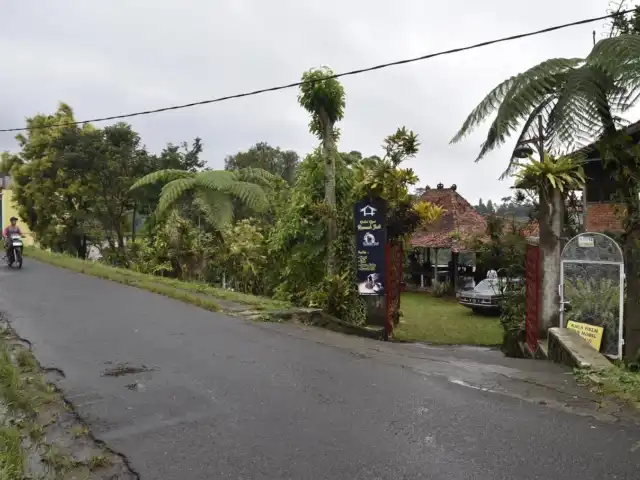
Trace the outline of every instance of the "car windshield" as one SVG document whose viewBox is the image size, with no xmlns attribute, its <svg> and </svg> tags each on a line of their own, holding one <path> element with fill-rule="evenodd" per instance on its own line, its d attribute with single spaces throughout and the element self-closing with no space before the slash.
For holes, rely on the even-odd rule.
<svg viewBox="0 0 640 480">
<path fill-rule="evenodd" d="M 496 279 L 485 279 L 480 282 L 475 288 L 476 291 L 483 293 L 499 294 L 501 290 L 501 286 L 500 283 L 504 284 L 504 282 L 500 282 L 500 280 Z"/>
</svg>

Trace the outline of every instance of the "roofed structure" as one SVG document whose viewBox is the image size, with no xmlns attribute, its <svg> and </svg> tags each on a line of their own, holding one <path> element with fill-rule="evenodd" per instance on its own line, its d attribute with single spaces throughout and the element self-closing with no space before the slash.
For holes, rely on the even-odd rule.
<svg viewBox="0 0 640 480">
<path fill-rule="evenodd" d="M 476 211 L 471 204 L 458 193 L 456 185 L 446 188 L 440 182 L 436 189 L 427 188 L 419 200 L 431 203 L 441 207 L 444 211 L 440 218 L 435 222 L 415 232 L 409 242 L 411 246 L 426 248 L 445 248 L 450 249 L 454 252 L 460 252 L 469 251 L 469 247 L 464 240 L 472 236 L 485 234 L 487 226 L 485 218 Z"/>
<path fill-rule="evenodd" d="M 586 155 L 584 170 L 586 181 L 583 191 L 584 225 L 586 231 L 599 232 L 622 232 L 624 228 L 624 208 L 617 204 L 616 193 L 619 183 L 616 179 L 614 168 L 610 165 L 604 165 L 598 150 L 595 142 L 573 153 L 575 155 Z M 635 144 L 640 144 L 640 120 L 626 127 L 626 132 Z"/>
</svg>

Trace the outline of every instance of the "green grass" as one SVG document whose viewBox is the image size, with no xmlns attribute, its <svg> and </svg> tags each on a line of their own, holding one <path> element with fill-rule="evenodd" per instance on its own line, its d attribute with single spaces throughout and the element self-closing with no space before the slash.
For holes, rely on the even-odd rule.
<svg viewBox="0 0 640 480">
<path fill-rule="evenodd" d="M 9 351 L 3 343 L 0 347 L 0 397 L 9 410 L 9 411 L 23 413 L 29 415 L 34 415 L 36 408 L 36 399 L 32 394 L 29 387 L 22 376 L 20 371 L 12 362 Z"/>
<path fill-rule="evenodd" d="M 46 386 L 39 375 L 31 375 L 32 370 L 28 370 L 29 375 L 24 375 L 17 363 L 20 362 L 29 368 L 38 364 L 27 349 L 12 348 L 7 342 L 6 330 L 0 338 L 0 401 L 11 415 L 22 420 L 21 425 L 31 424 L 31 420 L 36 416 L 39 407 L 52 400 L 52 396 L 48 392 Z M 4 425 L 0 424 L 0 480 L 24 480 L 25 452 L 22 446 L 22 437 L 21 430 L 6 420 Z M 12 360 L 12 352 L 16 361 Z"/>
<path fill-rule="evenodd" d="M 616 365 L 604 371 L 582 370 L 575 369 L 575 373 L 577 382 L 587 387 L 593 392 L 605 396 L 613 396 L 637 408 L 640 408 L 640 373 L 636 372 L 632 372 L 623 366 Z"/>
<path fill-rule="evenodd" d="M 20 442 L 22 441 L 20 432 L 17 428 L 11 427 L 0 427 L 0 479 L 5 480 L 24 480 L 25 453 Z"/>
<path fill-rule="evenodd" d="M 408 293 L 402 294 L 401 305 L 402 316 L 399 324 L 394 331 L 394 338 L 399 341 L 414 342 L 426 342 L 435 344 L 495 346 L 502 344 L 503 331 L 498 317 L 485 316 L 474 314 L 471 310 L 461 306 L 454 299 L 438 299 L 426 293 Z"/>
<path fill-rule="evenodd" d="M 46 383 L 38 362 L 31 351 L 20 344 L 10 330 L 0 320 L 0 403 L 5 411 L 0 417 L 0 480 L 22 480 L 35 477 L 30 475 L 34 460 L 38 458 L 41 464 L 50 469 L 44 478 L 88 478 L 86 473 L 110 468 L 113 462 L 107 453 L 94 456 L 86 461 L 75 460 L 72 453 L 74 446 L 69 444 L 64 436 L 68 420 L 58 423 L 60 413 L 67 407 L 62 397 L 58 394 L 53 386 Z M 82 425 L 74 425 L 69 434 L 73 439 L 89 433 Z M 58 438 L 59 445 L 47 443 L 47 428 L 52 428 L 53 436 Z M 83 452 L 87 445 L 80 442 L 76 448 L 78 452 Z"/>
<path fill-rule="evenodd" d="M 113 267 L 96 262 L 82 260 L 67 255 L 54 253 L 31 247 L 33 248 L 25 248 L 25 256 L 33 258 L 63 268 L 150 291 L 212 311 L 220 311 L 220 306 L 216 299 L 240 303 L 257 310 L 276 310 L 289 307 L 287 303 L 265 297 L 255 296 L 213 287 L 204 283 L 182 281 L 163 277 L 149 275 L 122 268 Z"/>
</svg>

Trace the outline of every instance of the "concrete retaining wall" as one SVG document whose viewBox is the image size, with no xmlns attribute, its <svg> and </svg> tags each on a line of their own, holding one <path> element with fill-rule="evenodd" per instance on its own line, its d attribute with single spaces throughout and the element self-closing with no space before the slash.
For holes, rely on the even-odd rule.
<svg viewBox="0 0 640 480">
<path fill-rule="evenodd" d="M 548 353 L 549 359 L 555 362 L 564 364 L 574 368 L 582 368 L 605 369 L 611 367 L 611 363 L 576 332 L 570 329 L 553 327 L 548 330 Z"/>
</svg>

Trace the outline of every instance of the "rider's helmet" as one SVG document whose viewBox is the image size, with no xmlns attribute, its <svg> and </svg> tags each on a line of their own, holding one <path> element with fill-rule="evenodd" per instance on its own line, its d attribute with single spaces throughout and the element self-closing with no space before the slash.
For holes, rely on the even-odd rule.
<svg viewBox="0 0 640 480">
<path fill-rule="evenodd" d="M 18 218 L 14 216 L 10 218 L 10 222 L 17 222 Z"/>
</svg>

